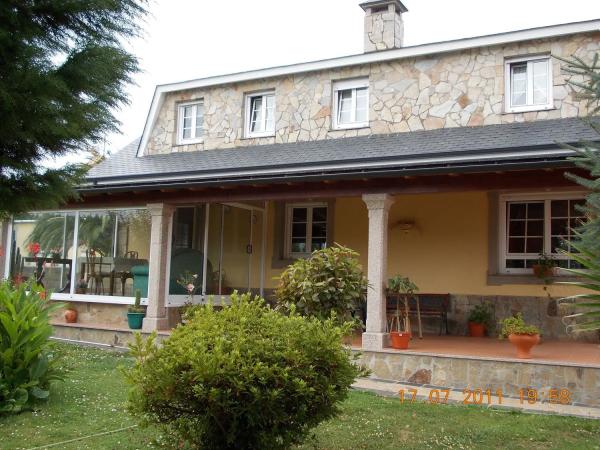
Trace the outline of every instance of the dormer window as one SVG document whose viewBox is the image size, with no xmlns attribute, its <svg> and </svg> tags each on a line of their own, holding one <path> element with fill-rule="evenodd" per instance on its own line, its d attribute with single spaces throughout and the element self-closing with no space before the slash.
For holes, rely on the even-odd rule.
<svg viewBox="0 0 600 450">
<path fill-rule="evenodd" d="M 202 142 L 203 136 L 203 129 L 204 107 L 202 100 L 180 104 L 178 107 L 178 144 L 190 144 Z"/>
<path fill-rule="evenodd" d="M 273 91 L 268 92 L 246 95 L 246 137 L 265 137 L 274 136 L 275 128 L 275 95 Z"/>
<path fill-rule="evenodd" d="M 333 129 L 343 129 L 367 127 L 369 124 L 368 114 L 369 110 L 368 87 L 368 79 L 363 79 L 339 81 L 334 83 L 333 88 L 334 92 L 333 99 L 334 103 L 333 108 Z"/>
<path fill-rule="evenodd" d="M 552 89 L 552 74 L 550 56 L 542 57 L 519 58 L 506 61 L 505 74 L 505 84 L 506 112 L 522 112 L 549 109 L 553 108 Z"/>
</svg>

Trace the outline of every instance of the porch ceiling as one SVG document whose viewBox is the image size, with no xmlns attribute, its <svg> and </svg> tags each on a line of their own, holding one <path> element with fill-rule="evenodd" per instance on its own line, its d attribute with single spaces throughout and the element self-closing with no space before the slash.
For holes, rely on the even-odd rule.
<svg viewBox="0 0 600 450">
<path fill-rule="evenodd" d="M 86 184 L 80 188 L 81 193 L 162 189 L 197 186 L 249 185 L 282 182 L 299 182 L 323 180 L 388 177 L 392 176 L 460 172 L 480 172 L 565 166 L 565 160 L 572 152 L 559 146 L 558 142 L 575 144 L 582 140 L 599 140 L 598 134 L 584 121 L 573 118 L 509 124 L 444 129 L 303 142 L 252 146 L 237 148 L 136 157 L 137 141 L 131 144 L 90 171 Z"/>
</svg>

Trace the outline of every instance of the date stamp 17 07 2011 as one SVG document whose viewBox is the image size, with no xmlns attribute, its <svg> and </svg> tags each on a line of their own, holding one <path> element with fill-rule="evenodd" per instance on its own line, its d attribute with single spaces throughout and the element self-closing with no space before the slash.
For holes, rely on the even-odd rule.
<svg viewBox="0 0 600 450">
<path fill-rule="evenodd" d="M 553 388 L 546 390 L 539 390 L 532 388 L 521 388 L 518 392 L 518 398 L 521 404 L 535 404 L 539 402 L 567 405 L 571 404 L 571 391 L 564 389 Z M 463 389 L 463 393 L 462 404 L 486 405 L 496 404 L 501 405 L 505 396 L 502 389 Z M 436 404 L 443 404 L 448 403 L 451 391 L 450 389 L 437 389 L 431 388 L 427 397 L 425 395 L 425 402 Z M 407 402 L 415 402 L 417 397 L 417 389 L 409 388 L 407 389 L 400 389 L 398 392 L 399 398 L 402 403 Z"/>
</svg>

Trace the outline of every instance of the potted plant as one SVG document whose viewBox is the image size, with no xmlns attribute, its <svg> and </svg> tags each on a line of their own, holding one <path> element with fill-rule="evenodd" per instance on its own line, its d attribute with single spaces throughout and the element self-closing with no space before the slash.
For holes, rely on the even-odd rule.
<svg viewBox="0 0 600 450">
<path fill-rule="evenodd" d="M 468 323 L 469 335 L 472 337 L 484 337 L 485 335 L 486 329 L 489 325 L 491 323 L 492 317 L 491 305 L 488 303 L 482 303 L 475 306 L 470 312 L 468 319 Z"/>
<path fill-rule="evenodd" d="M 70 304 L 69 303 L 65 311 L 64 315 L 66 323 L 76 323 L 77 321 L 78 313 L 74 306 Z"/>
<path fill-rule="evenodd" d="M 539 343 L 540 339 L 539 330 L 536 326 L 526 324 L 520 312 L 514 317 L 510 317 L 503 320 L 502 325 L 501 338 L 508 337 L 508 340 L 517 348 L 517 357 L 523 359 L 528 359 L 532 357 L 531 352 L 532 347 Z"/>
<path fill-rule="evenodd" d="M 398 275 L 388 280 L 388 291 L 396 296 L 396 311 L 390 332 L 391 344 L 392 348 L 401 349 L 407 349 L 411 336 L 411 328 L 410 323 L 408 299 L 419 289 L 409 278 Z M 404 305 L 404 312 L 402 320 L 400 320 L 400 302 L 402 298 Z M 393 329 L 394 321 L 396 325 L 396 330 Z M 403 329 L 401 331 L 401 322 Z"/>
<path fill-rule="evenodd" d="M 551 256 L 544 253 L 540 253 L 538 258 L 536 262 L 532 265 L 533 272 L 535 276 L 541 279 L 545 280 L 549 280 L 555 276 L 557 268 L 557 261 Z"/>
<path fill-rule="evenodd" d="M 145 315 L 145 311 L 144 307 L 140 305 L 141 299 L 141 290 L 136 288 L 135 295 L 135 299 L 134 304 L 128 307 L 127 317 L 128 323 L 130 329 L 141 329 Z"/>
</svg>

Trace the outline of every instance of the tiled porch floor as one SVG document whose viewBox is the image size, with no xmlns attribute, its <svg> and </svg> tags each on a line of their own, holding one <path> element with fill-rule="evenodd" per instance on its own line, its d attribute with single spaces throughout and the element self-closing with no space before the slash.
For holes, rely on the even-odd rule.
<svg viewBox="0 0 600 450">
<path fill-rule="evenodd" d="M 423 339 L 413 338 L 407 350 L 386 349 L 386 351 L 426 354 L 445 356 L 455 356 L 509 360 L 516 360 L 515 349 L 507 340 L 500 340 L 496 338 L 476 338 L 456 336 L 449 336 L 425 335 Z M 587 365 L 600 367 L 600 343 L 590 343 L 571 341 L 563 341 L 544 340 L 532 350 L 533 358 L 528 361 L 543 362 L 566 363 L 576 365 Z M 352 347 L 361 348 L 361 336 L 355 336 L 352 340 Z"/>
</svg>

